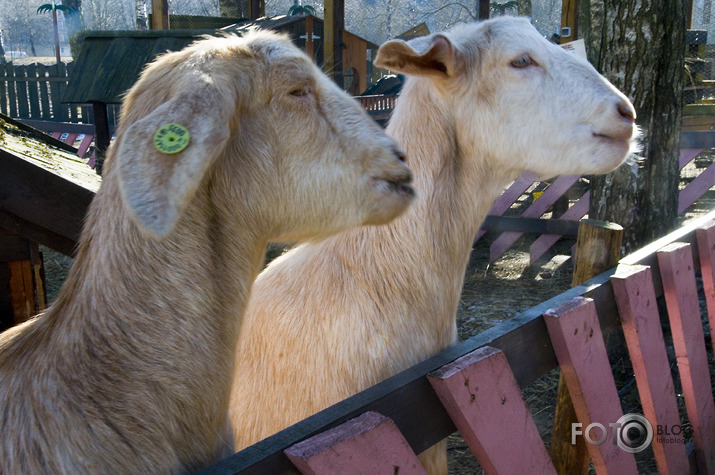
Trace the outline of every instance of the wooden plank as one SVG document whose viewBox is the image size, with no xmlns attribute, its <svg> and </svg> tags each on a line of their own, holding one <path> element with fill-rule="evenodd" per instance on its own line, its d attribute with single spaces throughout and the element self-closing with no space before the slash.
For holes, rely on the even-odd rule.
<svg viewBox="0 0 715 475">
<path fill-rule="evenodd" d="M 524 173 L 507 188 L 494 203 L 487 214 L 487 218 L 492 215 L 497 216 L 504 214 L 521 195 L 533 184 L 536 179 L 536 175 L 529 173 Z M 480 230 L 473 241 L 476 242 L 486 231 Z"/>
<path fill-rule="evenodd" d="M 715 162 L 711 164 L 687 185 L 684 189 L 680 190 L 678 197 L 678 214 L 681 214 L 698 199 L 706 193 L 711 187 L 715 186 Z"/>
<path fill-rule="evenodd" d="M 34 273 L 30 259 L 26 260 L 8 261 L 7 265 L 10 271 L 9 289 L 12 300 L 14 323 L 17 324 L 24 322 L 36 314 L 35 303 L 35 295 L 33 285 L 33 275 Z"/>
<path fill-rule="evenodd" d="M 715 147 L 715 131 L 709 131 L 683 131 L 680 135 L 681 139 L 680 146 L 683 148 L 711 148 Z"/>
<path fill-rule="evenodd" d="M 609 362 L 594 303 L 591 299 L 577 298 L 572 301 L 545 313 L 544 318 L 563 375 L 574 405 L 584 436 L 598 441 L 604 435 L 606 442 L 599 445 L 587 443 L 587 447 L 597 474 L 617 473 L 625 475 L 638 473 L 633 455 L 624 451 L 616 444 L 610 443 L 614 439 L 613 428 L 610 424 L 618 422 L 623 416 L 618 395 Z M 601 424 L 601 433 L 591 433 L 588 429 L 593 423 Z M 595 428 L 592 432 L 599 432 L 599 428 Z"/>
<path fill-rule="evenodd" d="M 27 78 L 35 80 L 35 81 L 27 83 L 30 112 L 30 117 L 40 118 L 41 114 L 38 83 L 36 82 L 37 78 L 37 64 L 31 64 L 26 67 Z"/>
<path fill-rule="evenodd" d="M 571 215 L 556 219 L 529 218 L 500 216 L 491 215 L 486 217 L 481 227 L 482 230 L 496 232 L 502 232 L 515 231 L 525 233 L 535 233 L 539 234 L 552 233 L 559 236 L 577 236 L 578 230 L 578 219 L 573 220 Z"/>
<path fill-rule="evenodd" d="M 341 425 L 286 449 L 286 455 L 304 475 L 320 475 L 335 474 L 355 475 L 371 473 L 396 473 L 410 475 L 426 475 L 426 472 L 393 421 L 375 412 L 368 412 Z"/>
<path fill-rule="evenodd" d="M 8 84 L 7 90 L 9 103 L 9 111 L 8 115 L 15 117 L 18 117 L 17 98 L 16 87 L 17 89 L 17 84 L 15 81 L 15 68 L 9 64 L 5 66 L 5 67 Z"/>
<path fill-rule="evenodd" d="M 579 175 L 560 176 L 543 192 L 541 196 L 537 199 L 522 213 L 522 217 L 538 218 L 546 212 L 550 206 L 574 184 L 580 177 Z M 523 235 L 523 233 L 513 232 L 508 232 L 503 234 L 493 242 L 490 248 L 490 262 L 494 262 L 497 259 Z"/>
<path fill-rule="evenodd" d="M 7 89 L 7 80 L 6 76 L 7 72 L 5 65 L 0 64 L 0 113 L 5 114 L 9 114 L 8 108 L 9 106 L 8 102 Z"/>
<path fill-rule="evenodd" d="M 710 222 L 696 229 L 697 246 L 699 251 L 699 260 L 704 293 L 708 312 L 709 323 L 711 329 L 715 328 L 715 222 Z M 711 345 L 715 346 L 711 337 Z"/>
<path fill-rule="evenodd" d="M 703 148 L 681 148 L 679 155 L 679 170 L 681 170 L 690 162 L 694 159 L 702 152 Z"/>
<path fill-rule="evenodd" d="M 544 233 L 535 240 L 530 247 L 530 265 L 532 265 L 549 249 L 560 239 L 567 234 L 563 233 L 553 233 L 555 234 Z M 588 213 L 590 196 L 590 191 L 588 191 L 571 206 L 558 220 L 573 220 L 577 221 L 583 218 Z"/>
<path fill-rule="evenodd" d="M 0 196 L 0 209 L 25 221 L 42 228 L 75 243 L 80 233 L 86 210 L 94 195 L 92 191 L 28 162 L 0 149 L 0 169 L 4 170 L 0 175 L 0 189 L 4 191 Z"/>
<path fill-rule="evenodd" d="M 29 102 L 27 84 L 25 80 L 27 76 L 27 66 L 15 66 L 15 76 L 18 107 L 18 117 L 22 117 L 29 118 L 30 116 Z"/>
<path fill-rule="evenodd" d="M 41 110 L 40 118 L 44 120 L 48 120 L 52 118 L 50 105 L 49 92 L 49 85 L 50 79 L 56 79 L 47 77 L 47 69 L 45 65 L 37 64 L 37 77 L 43 81 L 39 83 L 39 98 Z"/>
<path fill-rule="evenodd" d="M 583 219 L 580 224 L 576 247 L 574 269 L 572 279 L 572 286 L 576 286 L 615 266 L 620 256 L 623 233 L 623 228 L 617 224 L 602 221 Z M 559 472 L 572 474 L 587 473 L 589 465 L 588 448 L 584 439 L 577 439 L 574 445 L 572 434 L 573 423 L 578 422 L 576 410 L 562 371 L 559 378 L 550 452 L 556 468 Z"/>
<path fill-rule="evenodd" d="M 645 417 L 655 427 L 669 428 L 680 427 L 680 420 L 671 372 L 662 331 L 660 319 L 650 268 L 645 266 L 621 266 L 611 280 L 630 356 Z M 689 462 L 684 443 L 682 444 L 665 441 L 662 435 L 658 435 L 651 441 L 658 468 L 660 474 L 684 474 L 689 472 Z"/>
<path fill-rule="evenodd" d="M 80 157 L 85 157 L 89 148 L 94 140 L 94 135 L 85 134 L 83 138 L 78 147 L 77 154 Z"/>
<path fill-rule="evenodd" d="M 428 379 L 467 444 L 486 473 L 504 473 L 557 474 L 517 383 L 503 353 L 498 349 L 488 346 L 477 350 L 430 374 Z"/>
<path fill-rule="evenodd" d="M 683 391 L 685 403 L 692 429 L 699 473 L 715 473 L 715 408 L 711 386 L 711 382 L 694 271 L 694 263 L 690 245 L 682 243 L 672 243 L 659 250 L 657 255 L 661 270 L 661 274 L 673 340 Z"/>
</svg>

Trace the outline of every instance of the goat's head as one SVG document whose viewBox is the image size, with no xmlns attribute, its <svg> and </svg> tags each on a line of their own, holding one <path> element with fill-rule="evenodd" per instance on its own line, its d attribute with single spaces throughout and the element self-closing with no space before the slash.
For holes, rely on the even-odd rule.
<svg viewBox="0 0 715 475">
<path fill-rule="evenodd" d="M 634 151 L 638 133 L 635 124 L 635 111 L 630 101 L 593 68 L 587 61 L 567 52 L 543 38 L 526 18 L 500 17 L 489 21 L 459 25 L 446 32 L 405 42 L 396 40 L 383 44 L 378 53 L 376 65 L 418 77 L 411 81 L 430 81 L 431 89 L 454 117 L 454 127 L 461 147 L 467 151 L 490 151 L 488 158 L 495 167 L 515 172 L 530 171 L 544 177 L 566 174 L 608 173 L 622 163 L 630 151 Z"/>
<path fill-rule="evenodd" d="M 124 200 L 142 230 L 158 238 L 166 236 L 175 226 L 202 183 L 207 185 L 217 214 L 239 214 L 243 224 L 263 239 L 297 239 L 329 234 L 359 225 L 385 223 L 404 211 L 413 197 L 410 172 L 396 143 L 385 135 L 356 102 L 324 76 L 313 62 L 284 36 L 266 32 L 252 32 L 243 37 L 233 36 L 203 39 L 179 52 L 167 53 L 148 66 L 125 99 L 118 137 L 106 174 L 117 172 Z"/>
</svg>

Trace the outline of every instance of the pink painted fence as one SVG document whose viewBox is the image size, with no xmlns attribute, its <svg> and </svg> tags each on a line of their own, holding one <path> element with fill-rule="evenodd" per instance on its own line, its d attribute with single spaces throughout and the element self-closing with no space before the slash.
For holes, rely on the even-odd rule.
<svg viewBox="0 0 715 475">
<path fill-rule="evenodd" d="M 575 186 L 582 176 L 564 176 L 556 179 L 528 205 L 520 205 L 518 200 L 524 200 L 531 190 L 540 185 L 531 174 L 525 174 L 514 182 L 500 197 L 494 204 L 488 213 L 490 217 L 501 217 L 510 212 L 513 217 L 516 210 L 518 218 L 542 218 L 560 200 L 570 194 L 580 193 L 573 199 L 566 198 L 569 203 L 568 208 L 556 219 L 550 219 L 550 221 L 575 223 L 588 214 L 590 191 L 584 190 L 579 192 L 579 186 Z M 515 225 L 522 230 L 501 232 L 490 244 L 490 263 L 495 261 L 509 249 L 527 232 L 536 232 L 541 235 L 530 244 L 529 252 L 532 264 L 542 256 L 564 235 L 573 234 L 575 226 L 568 227 L 569 231 L 560 234 L 556 232 L 543 232 L 537 229 L 531 229 L 523 223 Z M 715 163 L 711 163 L 703 170 L 679 192 L 678 213 L 682 214 L 698 199 L 715 185 Z M 687 148 L 680 151 L 679 167 L 681 171 L 702 152 L 704 148 Z M 487 230 L 499 230 L 488 219 L 476 237 L 475 242 L 484 236 Z"/>
<path fill-rule="evenodd" d="M 367 390 L 341 402 L 230 457 L 202 472 L 213 474 L 290 473 L 297 470 L 304 474 L 425 473 L 415 455 L 457 430 L 486 473 L 556 473 L 521 390 L 559 365 L 576 410 L 578 420 L 571 437 L 585 437 L 596 473 L 638 474 L 634 454 L 651 445 L 659 473 L 715 473 L 715 409 L 704 328 L 696 277 L 701 275 L 709 322 L 715 325 L 715 211 L 621 260 L 618 266 L 584 283 Z M 623 330 L 644 414 L 623 414 L 604 340 L 618 328 Z M 680 385 L 688 421 L 681 419 L 674 390 L 676 378 Z M 664 336 L 672 338 L 678 372 L 672 373 Z M 689 425 L 693 433 L 687 441 L 680 429 Z M 664 301 L 667 316 L 659 313 L 657 301 Z M 668 319 L 665 333 L 660 318 Z"/>
</svg>

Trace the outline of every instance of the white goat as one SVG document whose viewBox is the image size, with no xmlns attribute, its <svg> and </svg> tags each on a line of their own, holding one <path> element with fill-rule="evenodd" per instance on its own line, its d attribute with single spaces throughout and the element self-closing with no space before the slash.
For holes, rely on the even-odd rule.
<svg viewBox="0 0 715 475">
<path fill-rule="evenodd" d="M 104 182 L 90 207 L 73 268 L 57 301 L 45 314 L 0 335 L 0 473 L 184 473 L 197 470 L 232 452 L 233 442 L 227 414 L 236 340 L 250 285 L 259 271 L 268 239 L 297 239 L 324 235 L 366 223 L 383 223 L 401 213 L 411 200 L 410 173 L 396 145 L 286 37 L 258 31 L 245 36 L 205 39 L 179 52 L 166 54 L 149 66 L 125 99 L 118 138 L 110 150 Z"/>
<path fill-rule="evenodd" d="M 387 130 L 405 148 L 414 172 L 418 199 L 406 214 L 385 227 L 367 227 L 334 236 L 323 242 L 303 244 L 277 259 L 258 277 L 247 308 L 239 343 L 231 409 L 232 421 L 243 423 L 236 431 L 237 448 L 243 448 L 431 356 L 456 341 L 455 316 L 472 241 L 492 202 L 515 177 L 528 170 L 545 177 L 563 174 L 605 173 L 622 164 L 635 138 L 634 111 L 628 99 L 603 78 L 588 63 L 547 42 L 525 19 L 502 18 L 458 26 L 447 32 L 405 42 L 392 40 L 381 47 L 375 64 L 409 75 Z M 446 450 L 439 449 L 421 457 L 432 474 L 446 472 Z"/>
</svg>

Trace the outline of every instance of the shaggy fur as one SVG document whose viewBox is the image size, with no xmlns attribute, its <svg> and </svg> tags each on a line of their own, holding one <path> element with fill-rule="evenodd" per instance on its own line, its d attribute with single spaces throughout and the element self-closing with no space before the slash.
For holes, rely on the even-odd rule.
<svg viewBox="0 0 715 475">
<path fill-rule="evenodd" d="M 235 433 L 238 449 L 249 445 L 429 357 L 455 342 L 456 330 L 455 316 L 473 238 L 492 203 L 509 183 L 526 170 L 545 177 L 563 174 L 607 173 L 623 162 L 636 134 L 632 104 L 586 62 L 545 41 L 525 19 L 503 18 L 459 26 L 445 33 L 408 41 L 390 41 L 381 47 L 375 64 L 409 75 L 387 130 L 407 150 L 419 197 L 407 213 L 387 226 L 362 228 L 312 244 L 301 245 L 276 260 L 256 280 L 240 337 L 230 416 L 243 424 Z M 446 451 L 444 445 L 420 456 L 430 473 L 446 473 Z"/>
<path fill-rule="evenodd" d="M 118 137 L 110 149 L 103 185 L 90 207 L 74 265 L 56 303 L 43 314 L 0 335 L 0 474 L 68 473 L 183 473 L 195 471 L 232 452 L 233 442 L 227 413 L 236 339 L 249 288 L 261 265 L 267 240 L 323 236 L 365 223 L 383 223 L 401 213 L 411 200 L 410 174 L 395 144 L 287 38 L 267 33 L 252 33 L 246 36 L 205 39 L 182 51 L 165 55 L 149 66 L 125 99 Z M 151 142 L 155 131 L 166 123 L 178 123 L 190 129 L 191 140 L 187 149 L 172 156 L 159 153 Z"/>
</svg>

